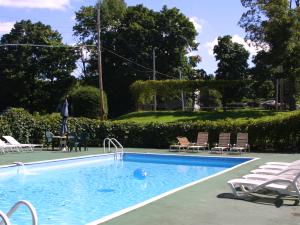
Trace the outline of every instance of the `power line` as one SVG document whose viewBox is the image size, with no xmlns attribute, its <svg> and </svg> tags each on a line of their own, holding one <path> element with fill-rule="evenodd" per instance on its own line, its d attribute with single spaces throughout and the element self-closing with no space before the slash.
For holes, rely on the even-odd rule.
<svg viewBox="0 0 300 225">
<path fill-rule="evenodd" d="M 107 48 L 102 46 L 102 48 L 109 52 L 110 53 L 119 57 L 125 60 L 138 66 L 149 71 L 150 72 L 154 71 L 153 70 L 153 69 L 147 67 L 131 60 L 123 56 L 118 54 L 111 50 Z M 156 71 L 156 73 L 162 75 L 173 79 L 174 77 L 160 72 Z"/>
<path fill-rule="evenodd" d="M 69 45 L 54 45 L 36 44 L 21 44 L 17 43 L 15 44 L 0 44 L 0 47 L 9 47 L 13 46 L 17 47 L 18 46 L 37 47 L 56 48 L 75 48 L 77 49 L 90 47 L 94 48 L 97 46 L 93 45 L 73 45 L 75 46 Z M 102 48 L 108 52 L 126 61 L 136 65 L 142 68 L 148 70 L 144 72 L 151 72 L 154 70 L 127 58 L 107 48 L 102 46 Z M 156 73 L 169 78 L 174 79 L 174 76 L 173 76 L 156 71 Z"/>
<path fill-rule="evenodd" d="M 0 47 L 13 46 L 23 46 L 34 47 L 38 47 L 55 48 L 74 48 L 91 47 L 97 47 L 94 45 L 76 45 L 78 46 L 74 45 L 75 46 L 69 45 L 53 45 L 37 44 L 21 44 L 18 43 L 14 44 L 0 44 Z"/>
</svg>

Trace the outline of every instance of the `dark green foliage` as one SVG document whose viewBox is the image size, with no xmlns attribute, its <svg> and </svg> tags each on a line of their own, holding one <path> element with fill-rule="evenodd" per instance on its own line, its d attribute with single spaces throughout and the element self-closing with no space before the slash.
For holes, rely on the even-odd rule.
<svg viewBox="0 0 300 225">
<path fill-rule="evenodd" d="M 71 110 L 71 115 L 75 117 L 76 117 L 99 118 L 100 112 L 100 96 L 99 89 L 96 88 L 91 86 L 77 86 L 69 93 L 68 98 Z M 106 95 L 104 95 L 104 103 L 105 115 L 103 116 L 107 117 L 107 102 Z"/>
<path fill-rule="evenodd" d="M 39 22 L 33 23 L 29 20 L 25 21 L 16 22 L 10 33 L 5 34 L 1 37 L 0 44 L 12 44 L 16 43 L 25 45 L 19 46 L 5 46 L 0 47 L 0 109 L 5 109 L 8 107 L 22 107 L 32 112 L 36 111 L 41 112 L 52 112 L 56 110 L 60 98 L 67 93 L 69 88 L 74 84 L 76 78 L 70 75 L 76 67 L 75 63 L 77 58 L 75 51 L 71 48 L 54 48 L 31 46 L 25 44 L 63 46 L 61 35 L 50 27 Z"/>
<path fill-rule="evenodd" d="M 299 126 L 300 128 L 300 112 L 296 111 L 268 117 L 253 119 L 229 119 L 214 121 L 203 120 L 199 121 L 168 123 L 144 123 L 122 122 L 103 122 L 96 120 L 85 118 L 70 118 L 68 121 L 70 132 L 78 132 L 76 133 L 86 132 L 89 137 L 89 146 L 100 146 L 104 138 L 109 137 L 115 137 L 126 147 L 168 148 L 169 145 L 174 142 L 177 136 L 186 136 L 192 141 L 196 140 L 196 136 L 199 131 L 209 131 L 209 143 L 217 143 L 219 132 L 228 132 L 232 133 L 232 142 L 234 142 L 235 135 L 239 132 L 249 132 L 249 141 L 252 150 L 257 151 L 263 150 L 269 148 L 284 152 L 291 151 L 298 151 L 300 143 Z M 12 134 L 11 135 L 23 142 L 31 141 L 43 143 L 44 139 L 44 134 L 45 130 L 50 130 L 55 134 L 59 134 L 60 118 L 59 114 L 44 116 L 37 115 L 33 116 L 21 109 L 13 109 L 0 117 L 0 135 Z"/>
<path fill-rule="evenodd" d="M 26 143 L 30 141 L 29 140 L 33 139 L 33 136 L 35 132 L 34 128 L 36 127 L 36 121 L 32 115 L 23 109 L 19 108 L 12 108 L 8 110 L 1 116 L 2 125 L 1 134 L 3 135 L 10 135 L 16 137 L 18 137 L 18 141 Z"/>
<path fill-rule="evenodd" d="M 214 48 L 214 52 L 216 59 L 218 62 L 218 68 L 216 71 L 216 80 L 244 80 L 248 78 L 248 65 L 247 61 L 249 57 L 249 52 L 240 44 L 232 42 L 232 36 L 226 35 L 228 36 L 220 37 L 218 39 L 218 44 Z M 228 87 L 224 88 L 220 91 L 222 95 L 222 103 L 225 107 L 227 103 L 234 102 L 238 102 L 247 94 L 243 91 L 245 90 L 243 86 L 237 87 Z"/>
<path fill-rule="evenodd" d="M 156 94 L 159 96 L 172 96 L 177 95 L 181 93 L 181 91 L 192 93 L 196 90 L 200 90 L 200 91 L 204 88 L 209 88 L 218 90 L 222 90 L 230 87 L 233 88 L 237 88 L 241 87 L 244 82 L 243 81 L 227 80 L 172 80 L 154 81 L 150 80 L 148 81 L 137 81 L 131 85 L 131 90 L 136 99 L 137 104 L 142 104 L 149 103 L 153 100 L 153 96 Z"/>
<path fill-rule="evenodd" d="M 288 106 L 290 110 L 296 109 L 296 79 L 300 77 L 299 69 L 300 65 L 299 57 L 300 55 L 300 46 L 299 42 L 300 34 L 299 30 L 300 13 L 299 0 L 274 0 L 270 1 L 258 0 L 241 0 L 242 5 L 248 10 L 242 15 L 239 23 L 241 27 L 245 29 L 246 33 L 246 39 L 252 41 L 262 49 L 255 59 L 256 66 L 255 70 L 255 76 L 260 80 L 279 78 L 283 78 L 287 80 L 286 85 L 285 97 L 285 102 Z"/>
<path fill-rule="evenodd" d="M 198 103 L 202 104 L 203 107 L 210 107 L 217 108 L 221 107 L 221 97 L 222 97 L 220 93 L 216 90 L 211 89 L 207 88 L 203 88 L 201 92 L 200 93 L 200 102 Z"/>
<path fill-rule="evenodd" d="M 195 39 L 197 34 L 192 22 L 179 9 L 163 7 L 159 12 L 151 10 L 141 5 L 131 6 L 127 7 L 123 0 L 103 0 L 101 6 L 101 11 L 102 21 L 101 34 L 103 50 L 103 79 L 104 89 L 108 97 L 109 111 L 110 117 L 115 117 L 129 112 L 133 110 L 135 105 L 129 89 L 130 85 L 138 80 L 147 80 L 152 74 L 152 52 L 155 48 L 156 56 L 156 70 L 165 74 L 157 74 L 157 79 L 165 79 L 168 77 L 178 77 L 178 70 L 174 72 L 174 68 L 182 68 L 183 74 L 190 74 L 190 72 L 199 60 L 199 57 L 193 57 L 189 60 L 186 55 L 189 51 L 197 49 L 198 44 Z M 90 44 L 95 42 L 96 12 L 94 7 L 82 7 L 76 14 L 76 24 L 74 27 L 75 35 L 80 39 L 80 43 Z M 82 77 L 85 84 L 96 86 L 98 84 L 97 69 L 97 57 L 95 48 L 90 48 L 91 57 L 86 63 L 86 70 Z M 128 59 L 121 58 L 116 55 L 117 54 Z M 143 65 L 142 67 L 136 64 Z"/>
</svg>

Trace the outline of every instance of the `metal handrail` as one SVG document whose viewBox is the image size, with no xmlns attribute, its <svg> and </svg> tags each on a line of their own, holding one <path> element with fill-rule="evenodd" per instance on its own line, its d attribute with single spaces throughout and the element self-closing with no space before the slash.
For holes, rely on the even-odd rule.
<svg viewBox="0 0 300 225">
<path fill-rule="evenodd" d="M 103 141 L 103 150 L 105 154 L 106 152 L 106 142 L 108 141 L 109 143 L 110 139 L 111 138 L 105 138 Z M 110 152 L 110 149 L 109 150 Z"/>
<path fill-rule="evenodd" d="M 111 138 L 111 141 L 113 141 L 117 143 L 122 150 L 123 153 L 123 149 L 124 149 L 122 145 L 117 139 L 113 138 Z"/>
<path fill-rule="evenodd" d="M 120 154 L 121 158 L 123 158 L 124 150 L 123 146 L 122 145 L 117 139 L 113 138 L 105 138 L 103 142 L 104 153 L 106 153 L 106 144 L 108 144 L 108 152 L 111 152 L 111 143 L 115 149 L 115 153 L 114 158 L 117 159 L 118 149 L 121 149 Z"/>
<path fill-rule="evenodd" d="M 7 216 L 4 212 L 0 211 L 0 218 L 2 218 L 2 220 L 1 225 L 3 224 L 6 225 L 11 225 L 11 224 L 8 217 Z"/>
<path fill-rule="evenodd" d="M 7 221 L 4 219 L 5 220 L 1 222 L 0 225 L 3 225 L 5 221 L 5 225 L 11 225 L 11 224 L 8 218 L 10 218 L 15 211 L 21 206 L 19 205 L 23 205 L 27 206 L 30 211 L 32 219 L 32 225 L 38 225 L 38 218 L 36 210 L 31 203 L 25 200 L 21 200 L 14 204 L 14 205 L 9 211 L 6 215 L 7 215 Z M 2 219 L 3 218 L 2 216 L 4 215 L 1 215 Z M 8 223 L 6 222 L 8 221 Z"/>
<path fill-rule="evenodd" d="M 115 144 L 114 145 L 114 147 L 116 142 L 119 146 L 120 147 L 118 148 L 116 148 L 115 153 L 115 157 L 114 155 L 115 159 L 117 159 L 118 149 L 120 148 L 121 150 L 120 155 L 120 159 L 123 159 L 124 149 L 122 145 L 117 139 L 113 138 L 111 138 L 111 143 Z"/>
</svg>

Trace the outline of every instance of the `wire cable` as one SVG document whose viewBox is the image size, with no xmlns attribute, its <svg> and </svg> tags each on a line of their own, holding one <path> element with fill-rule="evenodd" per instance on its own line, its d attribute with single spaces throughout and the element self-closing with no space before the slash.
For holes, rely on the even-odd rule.
<svg viewBox="0 0 300 225">
<path fill-rule="evenodd" d="M 85 48 L 90 47 L 95 48 L 98 46 L 94 45 L 73 45 L 75 46 L 69 45 L 54 45 L 36 44 L 23 44 L 17 43 L 15 44 L 0 44 L 0 47 L 19 46 L 37 47 L 56 48 Z M 124 60 L 142 68 L 146 70 L 145 72 L 153 72 L 153 69 L 145 66 L 127 58 L 107 48 L 102 46 L 103 49 L 108 52 Z M 156 71 L 157 74 L 173 79 L 174 79 L 174 76 L 173 76 Z"/>
</svg>

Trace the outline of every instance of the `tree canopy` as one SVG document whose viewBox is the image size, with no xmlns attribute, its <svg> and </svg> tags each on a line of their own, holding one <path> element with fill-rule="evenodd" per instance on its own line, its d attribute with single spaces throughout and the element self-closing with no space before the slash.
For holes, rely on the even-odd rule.
<svg viewBox="0 0 300 225">
<path fill-rule="evenodd" d="M 199 57 L 193 57 L 190 59 L 185 55 L 191 50 L 196 50 L 198 45 L 195 39 L 197 33 L 192 22 L 176 8 L 169 9 L 165 6 L 158 12 L 149 9 L 141 5 L 127 7 L 123 0 L 114 0 L 114 4 L 109 4 L 109 0 L 103 0 L 101 7 L 101 21 L 103 21 L 101 28 L 101 32 L 103 55 L 104 83 L 104 88 L 108 97 L 109 111 L 113 117 L 127 112 L 134 108 L 134 102 L 129 91 L 129 87 L 135 80 L 146 80 L 152 77 L 153 50 L 155 50 L 156 58 L 156 63 L 157 77 L 159 79 L 177 78 L 179 75 L 176 69 L 181 68 L 186 71 L 191 71 Z M 76 14 L 76 24 L 74 28 L 75 35 L 79 37 L 81 43 L 87 44 L 96 43 L 96 35 L 95 31 L 96 23 L 96 8 L 91 6 L 89 7 L 82 7 Z M 97 85 L 97 56 L 94 48 L 90 48 L 91 56 L 88 60 L 87 73 L 83 75 L 83 80 L 88 84 Z M 114 16 L 105 17 L 109 14 Z"/>
<path fill-rule="evenodd" d="M 265 75 L 262 71 L 268 71 L 270 78 L 284 78 L 288 80 L 288 84 L 286 90 L 286 101 L 290 108 L 295 110 L 296 78 L 300 76 L 299 72 L 300 64 L 299 58 L 300 54 L 300 15 L 299 0 L 246 0 L 241 0 L 242 5 L 248 10 L 242 15 L 239 23 L 245 30 L 247 34 L 246 39 L 250 40 L 264 49 L 256 56 L 255 62 L 259 63 L 256 69 L 256 77 Z"/>
<path fill-rule="evenodd" d="M 244 80 L 248 78 L 248 65 L 247 61 L 249 57 L 249 52 L 240 44 L 233 42 L 231 36 L 227 35 L 228 36 L 220 37 L 218 39 L 218 44 L 214 48 L 214 52 L 216 59 L 218 62 L 218 68 L 216 71 L 216 80 Z M 222 96 L 222 101 L 224 107 L 228 102 L 233 101 L 240 101 L 245 93 L 243 93 L 244 89 L 241 85 L 239 88 L 227 87 L 221 90 Z"/>
<path fill-rule="evenodd" d="M 50 27 L 39 22 L 33 23 L 29 20 L 16 22 L 10 33 L 3 35 L 0 41 L 1 46 L 0 49 L 0 86 L 0 108 L 4 109 L 9 106 L 24 107 L 30 111 L 51 112 L 55 111 L 61 97 L 64 95 L 75 80 L 71 74 L 76 67 L 76 54 L 74 50 L 63 45 L 61 35 Z M 59 48 L 55 47 L 51 48 L 34 46 L 32 45 L 42 45 L 63 46 Z M 5 44 L 25 44 L 13 46 Z"/>
</svg>

